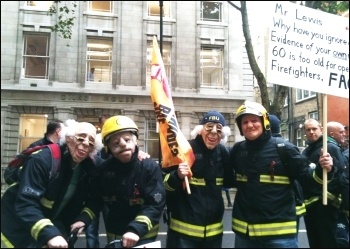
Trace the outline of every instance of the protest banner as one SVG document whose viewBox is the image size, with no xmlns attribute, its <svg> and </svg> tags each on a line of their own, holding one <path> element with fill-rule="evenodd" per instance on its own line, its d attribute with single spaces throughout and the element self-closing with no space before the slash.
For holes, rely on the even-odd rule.
<svg viewBox="0 0 350 249">
<path fill-rule="evenodd" d="M 348 98 L 349 98 L 349 20 L 348 18 L 328 13 L 292 3 L 279 1 L 269 5 L 271 8 L 268 12 L 268 45 L 266 70 L 266 78 L 269 83 L 277 84 L 302 89 Z"/>
<path fill-rule="evenodd" d="M 271 19 L 267 21 L 268 25 L 268 44 L 266 74 L 266 80 L 270 83 L 323 93 L 323 133 L 327 135 L 327 94 L 349 98 L 349 19 L 344 17 L 324 12 L 289 2 L 282 2 L 280 1 L 271 3 L 271 9 L 265 14 Z M 327 205 L 327 173 L 325 169 L 323 171 L 323 204 Z M 327 153 L 327 136 L 323 136 L 323 153 Z"/>
</svg>

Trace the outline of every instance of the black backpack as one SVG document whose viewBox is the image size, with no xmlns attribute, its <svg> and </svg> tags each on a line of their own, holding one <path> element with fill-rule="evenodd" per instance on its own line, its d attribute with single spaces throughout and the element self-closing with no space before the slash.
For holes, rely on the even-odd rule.
<svg viewBox="0 0 350 249">
<path fill-rule="evenodd" d="M 39 145 L 34 147 L 28 148 L 24 150 L 20 153 L 15 156 L 9 163 L 4 172 L 4 179 L 6 183 L 10 185 L 14 183 L 19 181 L 19 175 L 20 171 L 26 160 L 31 154 L 37 152 L 42 149 L 46 147 L 50 149 L 52 157 L 52 169 L 50 175 L 51 178 L 58 174 L 59 169 L 61 154 L 60 147 L 58 144 L 54 143 L 54 144 L 43 145 Z"/>
</svg>

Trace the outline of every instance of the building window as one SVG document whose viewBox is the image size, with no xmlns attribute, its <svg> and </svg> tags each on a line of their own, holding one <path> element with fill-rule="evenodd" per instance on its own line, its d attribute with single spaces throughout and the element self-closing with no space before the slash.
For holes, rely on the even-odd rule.
<svg viewBox="0 0 350 249">
<path fill-rule="evenodd" d="M 201 21 L 207 21 L 218 22 L 222 22 L 222 2 L 212 1 L 201 1 Z"/>
<path fill-rule="evenodd" d="M 31 7 L 34 9 L 47 10 L 49 10 L 50 6 L 52 6 L 54 2 L 55 1 L 26 1 L 26 6 Z"/>
<path fill-rule="evenodd" d="M 309 90 L 297 89 L 296 95 L 297 101 L 299 101 L 315 97 L 316 96 L 316 92 L 310 91 Z"/>
<path fill-rule="evenodd" d="M 23 63 L 21 75 L 22 79 L 23 78 L 48 79 L 49 59 L 49 35 L 37 34 L 25 34 L 24 37 Z"/>
<path fill-rule="evenodd" d="M 87 45 L 87 64 L 86 73 L 87 71 L 86 79 L 87 81 L 102 82 L 112 82 L 112 40 L 107 39 L 88 38 Z M 93 76 L 89 75 L 93 70 Z"/>
<path fill-rule="evenodd" d="M 168 84 L 171 85 L 171 43 L 167 42 L 163 42 L 163 48 L 162 57 L 164 65 L 166 75 L 168 80 Z M 153 44 L 152 40 L 147 42 L 146 69 L 146 82 L 147 86 L 150 86 L 151 78 L 152 55 L 153 48 Z"/>
<path fill-rule="evenodd" d="M 89 11 L 100 12 L 109 13 L 113 13 L 113 1 L 89 1 L 88 4 L 88 9 Z"/>
<path fill-rule="evenodd" d="M 223 86 L 223 79 L 222 75 L 223 71 L 222 58 L 222 50 L 223 49 L 219 48 L 202 47 L 201 49 L 200 56 L 201 78 L 201 86 L 210 87 L 216 87 L 222 88 Z"/>
<path fill-rule="evenodd" d="M 145 150 L 150 156 L 153 160 L 159 161 L 159 151 L 160 147 L 159 146 L 159 135 L 157 127 L 157 122 L 155 118 L 147 118 L 145 122 L 146 122 L 145 129 L 145 138 L 144 142 Z"/>
<path fill-rule="evenodd" d="M 304 147 L 304 142 L 302 129 L 300 128 L 299 127 L 296 131 L 297 139 L 297 147 Z"/>
<path fill-rule="evenodd" d="M 148 7 L 148 16 L 160 16 L 160 8 L 159 3 L 160 1 L 147 1 Z M 163 2 L 162 15 L 164 17 L 170 18 L 170 1 L 162 1 Z"/>
<path fill-rule="evenodd" d="M 21 114 L 20 116 L 19 131 L 18 152 L 20 152 L 25 149 L 32 143 L 38 140 L 43 138 L 46 131 L 47 119 L 45 115 L 27 114 Z"/>
<path fill-rule="evenodd" d="M 314 112 L 310 112 L 308 115 L 309 119 L 312 119 L 319 120 L 318 112 L 316 111 Z"/>
</svg>

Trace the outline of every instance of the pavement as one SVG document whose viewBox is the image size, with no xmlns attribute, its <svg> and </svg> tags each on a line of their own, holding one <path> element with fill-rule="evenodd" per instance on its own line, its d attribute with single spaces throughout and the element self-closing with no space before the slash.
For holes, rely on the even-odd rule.
<svg viewBox="0 0 350 249">
<path fill-rule="evenodd" d="M 234 202 L 236 192 L 236 188 L 230 188 L 230 191 L 229 189 L 232 205 Z M 228 204 L 225 191 L 223 189 L 222 194 L 222 196 L 224 200 L 225 208 L 226 209 L 232 209 L 232 207 L 228 207 Z"/>
</svg>

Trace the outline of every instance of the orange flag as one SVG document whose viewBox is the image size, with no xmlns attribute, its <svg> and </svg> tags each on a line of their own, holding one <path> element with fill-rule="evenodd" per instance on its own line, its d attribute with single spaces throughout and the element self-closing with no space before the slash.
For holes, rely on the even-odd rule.
<svg viewBox="0 0 350 249">
<path fill-rule="evenodd" d="M 195 159 L 193 151 L 189 143 L 182 133 L 180 129 L 175 115 L 175 111 L 167 78 L 165 72 L 164 66 L 156 38 L 154 36 L 153 41 L 152 65 L 151 70 L 151 98 L 154 105 L 155 112 L 159 126 L 160 141 L 162 156 L 162 169 L 170 166 L 177 165 L 182 162 L 187 162 L 190 168 L 193 164 Z"/>
</svg>

